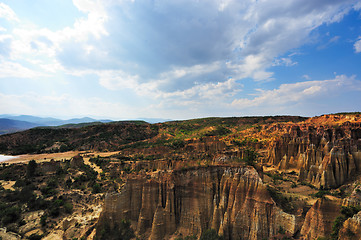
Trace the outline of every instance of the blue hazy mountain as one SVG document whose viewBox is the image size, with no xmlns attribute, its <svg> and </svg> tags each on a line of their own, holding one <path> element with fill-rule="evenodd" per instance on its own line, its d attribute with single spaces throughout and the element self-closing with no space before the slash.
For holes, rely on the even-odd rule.
<svg viewBox="0 0 361 240">
<path fill-rule="evenodd" d="M 24 121 L 10 119 L 4 118 L 0 118 L 0 135 L 3 134 L 15 132 L 24 130 L 40 126 L 40 124 Z"/>
<path fill-rule="evenodd" d="M 45 117 L 47 118 L 28 115 L 21 115 L 17 116 L 5 114 L 0 115 L 0 134 L 12 133 L 13 132 L 20 131 L 28 129 L 35 127 L 44 126 L 58 126 L 70 124 L 92 123 L 93 122 L 101 122 L 103 123 L 112 122 L 112 120 L 99 120 L 87 117 L 81 118 L 76 118 L 65 120 L 55 118 Z"/>
</svg>

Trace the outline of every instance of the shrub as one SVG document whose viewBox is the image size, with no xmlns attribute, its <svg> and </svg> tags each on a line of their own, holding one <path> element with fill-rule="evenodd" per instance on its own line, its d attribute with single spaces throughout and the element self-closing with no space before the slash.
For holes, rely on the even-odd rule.
<svg viewBox="0 0 361 240">
<path fill-rule="evenodd" d="M 342 206 L 341 211 L 342 216 L 338 216 L 334 222 L 332 227 L 332 231 L 331 235 L 332 239 L 337 239 L 338 237 L 339 230 L 340 230 L 347 218 L 353 217 L 353 215 L 354 215 L 360 211 L 361 211 L 361 207 L 357 207 L 353 206 L 348 207 Z"/>
<path fill-rule="evenodd" d="M 60 208 L 64 203 L 65 202 L 61 199 L 57 199 L 55 196 L 50 203 L 48 208 L 50 216 L 54 217 L 58 217 L 60 214 Z"/>
<path fill-rule="evenodd" d="M 331 235 L 332 239 L 337 239 L 338 237 L 338 235 L 339 231 L 343 224 L 346 219 L 346 217 L 344 216 L 338 216 L 334 222 L 332 227 L 332 231 Z"/>
<path fill-rule="evenodd" d="M 191 236 L 187 236 L 183 238 L 184 237 L 178 237 L 174 240 L 196 240 L 197 238 L 197 236 L 193 236 L 195 235 Z"/>
<path fill-rule="evenodd" d="M 228 134 L 232 132 L 228 129 L 222 126 L 217 126 L 216 129 L 210 131 L 205 134 L 205 136 L 223 136 Z"/>
<path fill-rule="evenodd" d="M 37 164 L 35 160 L 31 160 L 31 162 L 30 160 L 27 166 L 27 177 L 31 177 L 35 176 L 36 171 L 37 167 Z"/>
<path fill-rule="evenodd" d="M 73 209 L 73 207 L 72 203 L 68 202 L 65 202 L 63 206 L 65 212 L 69 214 L 72 213 Z"/>
<path fill-rule="evenodd" d="M 51 179 L 46 183 L 48 184 L 44 187 L 40 189 L 43 195 L 45 195 L 47 197 L 56 195 L 57 193 L 56 189 L 58 184 L 57 183 L 55 179 Z"/>
<path fill-rule="evenodd" d="M 267 189 L 269 193 L 272 198 L 285 212 L 290 213 L 294 212 L 295 208 L 291 201 L 291 198 L 288 198 L 276 189 L 267 185 Z"/>
<path fill-rule="evenodd" d="M 216 231 L 217 230 L 211 229 L 207 229 L 207 230 L 203 232 L 200 238 L 200 240 L 223 240 L 223 237 L 219 236 L 218 235 Z"/>
<path fill-rule="evenodd" d="M 108 222 L 103 223 L 103 225 L 97 227 L 97 234 L 95 239 L 104 240 L 111 240 L 116 239 L 129 240 L 135 237 L 134 231 L 132 230 L 131 225 L 129 221 L 123 219 L 120 223 L 120 224 L 115 223 L 113 227 L 114 228 L 111 228 Z"/>
<path fill-rule="evenodd" d="M 34 233 L 35 234 L 31 234 L 28 238 L 30 240 L 39 240 L 43 238 L 43 235 L 39 235 Z"/>
<path fill-rule="evenodd" d="M 341 214 L 342 214 L 347 218 L 353 217 L 353 215 L 357 214 L 360 210 L 361 212 L 361 207 L 357 206 L 353 206 L 345 207 L 347 206 L 342 206 L 341 210 Z"/>
<path fill-rule="evenodd" d="M 258 156 L 257 152 L 254 150 L 253 149 L 249 149 L 247 148 L 244 153 L 244 158 L 243 158 L 247 165 L 248 165 L 254 166 L 256 159 L 257 161 Z"/>
<path fill-rule="evenodd" d="M 47 215 L 45 214 L 41 216 L 40 220 L 41 226 L 44 226 L 42 227 L 46 226 L 47 219 Z"/>
<path fill-rule="evenodd" d="M 13 206 L 11 207 L 10 207 L 3 209 L 1 214 L 2 218 L 2 222 L 5 224 L 13 223 L 20 219 L 21 213 L 21 209 L 17 206 Z"/>
<path fill-rule="evenodd" d="M 97 183 L 95 183 L 92 187 L 92 193 L 97 194 L 95 193 L 100 193 L 101 192 L 101 188 L 99 184 Z"/>
<path fill-rule="evenodd" d="M 324 198 L 325 195 L 329 195 L 331 193 L 327 190 L 321 190 L 316 193 L 312 195 L 315 197 L 318 198 Z"/>
</svg>

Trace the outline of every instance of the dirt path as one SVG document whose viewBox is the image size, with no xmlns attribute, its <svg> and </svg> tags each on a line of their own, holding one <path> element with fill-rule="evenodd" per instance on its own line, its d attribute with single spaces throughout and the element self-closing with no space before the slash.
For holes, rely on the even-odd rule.
<svg viewBox="0 0 361 240">
<path fill-rule="evenodd" d="M 98 179 L 100 179 L 100 173 L 104 172 L 103 171 L 101 168 L 92 162 L 89 161 L 90 158 L 84 158 L 84 163 L 88 165 L 93 168 L 97 173 L 98 171 Z"/>
</svg>

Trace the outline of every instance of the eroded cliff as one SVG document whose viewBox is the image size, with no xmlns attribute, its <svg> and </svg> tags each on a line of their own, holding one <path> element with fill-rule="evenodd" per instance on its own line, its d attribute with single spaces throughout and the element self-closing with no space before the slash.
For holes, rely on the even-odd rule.
<svg viewBox="0 0 361 240">
<path fill-rule="evenodd" d="M 283 134 L 280 138 L 270 143 L 267 161 L 281 170 L 292 169 L 299 170 L 299 181 L 307 181 L 320 188 L 334 188 L 343 184 L 353 176 L 357 172 L 361 172 L 361 127 L 357 124 L 345 123 L 339 126 L 326 126 L 328 125 L 312 126 L 305 124 L 295 125 L 287 129 L 287 133 Z"/>
<path fill-rule="evenodd" d="M 200 236 L 203 231 L 210 228 L 217 230 L 218 234 L 223 235 L 225 239 L 267 239 L 276 234 L 280 228 L 292 234 L 297 230 L 296 217 L 286 213 L 276 206 L 256 170 L 251 167 L 242 167 L 210 166 L 177 171 L 157 172 L 150 177 L 145 177 L 129 179 L 121 193 L 107 194 L 104 207 L 97 225 L 98 238 L 103 229 L 113 229 L 120 225 L 122 220 L 126 219 L 132 222 L 137 235 L 147 239 L 167 239 L 174 235 L 181 235 L 185 236 L 194 235 Z"/>
</svg>

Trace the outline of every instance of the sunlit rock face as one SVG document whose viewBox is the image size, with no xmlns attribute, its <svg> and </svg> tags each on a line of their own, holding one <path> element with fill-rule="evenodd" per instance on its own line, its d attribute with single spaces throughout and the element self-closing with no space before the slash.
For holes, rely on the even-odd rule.
<svg viewBox="0 0 361 240">
<path fill-rule="evenodd" d="M 339 239 L 352 240 L 360 240 L 361 238 L 361 212 L 359 212 L 352 217 L 347 219 L 344 223 L 342 228 L 340 229 L 339 234 Z"/>
<path fill-rule="evenodd" d="M 294 126 L 288 130 L 288 133 L 283 135 L 277 140 L 271 143 L 268 153 L 268 162 L 276 166 L 280 169 L 296 169 L 300 171 L 299 181 L 307 181 L 313 184 L 317 187 L 330 188 L 338 187 L 343 184 L 348 180 L 356 173 L 361 171 L 361 128 L 357 125 L 344 124 L 340 126 L 310 126 L 306 125 Z"/>
<path fill-rule="evenodd" d="M 102 213 L 96 229 L 102 229 L 106 224 L 108 229 L 114 229 L 124 219 L 130 220 L 137 235 L 147 239 L 168 239 L 175 234 L 184 236 L 195 235 L 200 236 L 202 232 L 209 228 L 216 229 L 219 235 L 223 235 L 225 239 L 267 239 L 274 235 L 281 227 L 292 235 L 296 230 L 296 217 L 284 212 L 276 206 L 255 169 L 250 167 L 239 168 L 233 167 L 202 167 L 176 171 L 160 172 L 155 173 L 150 177 L 140 177 L 129 179 L 121 193 L 107 195 Z"/>
<path fill-rule="evenodd" d="M 306 239 L 316 239 L 319 237 L 331 236 L 330 235 L 332 231 L 332 226 L 334 221 L 336 217 L 340 215 L 340 208 L 341 203 L 339 200 L 335 199 L 332 200 L 327 198 L 319 198 L 315 203 L 310 209 L 307 213 L 301 230 L 301 235 Z"/>
</svg>

